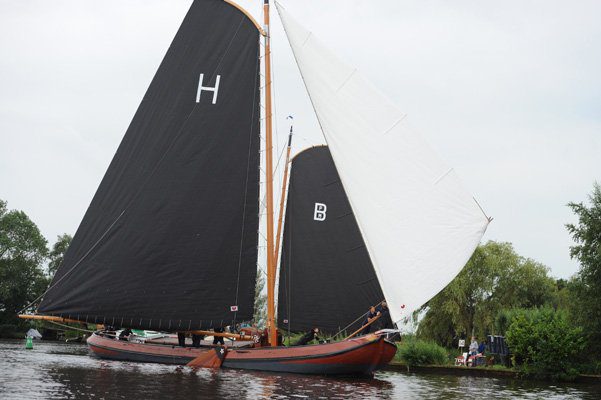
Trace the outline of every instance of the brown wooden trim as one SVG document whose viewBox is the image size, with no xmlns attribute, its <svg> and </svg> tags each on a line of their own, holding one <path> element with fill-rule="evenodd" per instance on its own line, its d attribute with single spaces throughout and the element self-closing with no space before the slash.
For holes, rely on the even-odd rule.
<svg viewBox="0 0 601 400">
<path fill-rule="evenodd" d="M 291 158 L 290 162 L 293 162 L 295 159 L 297 157 L 306 151 L 314 148 L 323 147 L 327 147 L 327 145 L 325 144 L 319 144 L 321 145 L 316 145 L 308 147 L 297 153 Z"/>
<path fill-rule="evenodd" d="M 368 323 L 364 325 L 356 331 L 354 332 L 346 338 L 344 339 L 347 340 L 355 336 L 359 333 L 364 329 L 372 324 L 381 317 L 382 314 L 380 314 L 371 319 Z"/>
<path fill-rule="evenodd" d="M 253 17 L 249 12 L 233 1 L 229 0 L 222 0 L 225 2 L 236 8 L 242 12 L 256 27 L 262 36 L 266 36 L 266 34 L 264 30 Z"/>
<path fill-rule="evenodd" d="M 277 266 L 278 259 L 281 241 L 282 240 L 281 236 L 283 217 L 285 197 L 286 197 L 286 187 L 288 179 L 288 175 L 290 159 L 291 146 L 289 140 L 285 162 L 285 166 L 280 200 L 280 209 L 278 221 L 277 230 L 275 241 L 274 264 Z"/>
<path fill-rule="evenodd" d="M 232 333 L 222 332 L 218 332 L 202 330 L 196 330 L 192 331 L 187 331 L 186 333 L 194 334 L 198 335 L 211 336 L 231 338 L 239 340 L 247 341 L 251 341 L 254 340 L 254 337 L 249 335 L 236 334 Z"/>
<path fill-rule="evenodd" d="M 275 284 L 276 268 L 273 255 L 274 251 L 274 228 L 273 219 L 274 215 L 273 206 L 273 159 L 272 128 L 271 67 L 271 57 L 269 27 L 270 23 L 269 16 L 269 2 L 265 0 L 264 7 L 264 24 L 267 34 L 264 38 L 265 46 L 265 55 L 264 59 L 265 67 L 265 151 L 266 199 L 266 208 L 267 264 L 267 319 L 268 339 L 271 346 L 277 346 L 277 334 L 275 316 Z"/>
<path fill-rule="evenodd" d="M 78 323 L 82 324 L 87 322 L 84 321 L 76 320 L 72 319 L 59 317 L 55 316 L 51 316 L 32 314 L 21 314 L 17 316 L 21 319 L 37 320 L 41 320 L 53 322 L 70 323 Z"/>
</svg>

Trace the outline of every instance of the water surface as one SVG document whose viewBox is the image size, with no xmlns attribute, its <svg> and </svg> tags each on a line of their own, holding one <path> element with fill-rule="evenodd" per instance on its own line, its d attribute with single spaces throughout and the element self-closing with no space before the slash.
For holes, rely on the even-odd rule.
<svg viewBox="0 0 601 400">
<path fill-rule="evenodd" d="M 355 398 L 378 399 L 422 399 L 426 398 L 449 399 L 507 399 L 511 398 L 534 399 L 601 399 L 601 386 L 578 384 L 556 384 L 492 378 L 447 376 L 422 374 L 410 374 L 386 371 L 378 372 L 373 379 L 320 377 L 289 374 L 277 374 L 228 370 L 193 370 L 186 367 L 101 360 L 90 356 L 85 345 L 34 341 L 34 350 L 26 350 L 22 341 L 0 341 L 0 399 L 171 399 L 176 400 L 205 399 L 346 399 Z"/>
</svg>

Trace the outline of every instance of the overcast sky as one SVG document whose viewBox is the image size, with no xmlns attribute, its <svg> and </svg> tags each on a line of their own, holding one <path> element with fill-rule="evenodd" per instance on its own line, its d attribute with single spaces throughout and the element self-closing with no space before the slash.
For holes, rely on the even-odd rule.
<svg viewBox="0 0 601 400">
<path fill-rule="evenodd" d="M 585 200 L 595 180 L 601 181 L 601 1 L 470 1 L 386 0 L 376 1 L 334 0 L 291 0 L 282 2 L 292 15 L 337 53 L 356 67 L 408 114 L 410 122 L 455 169 L 488 214 L 495 218 L 484 238 L 512 242 L 519 253 L 548 265 L 556 277 L 570 277 L 579 267 L 569 257 L 570 239 L 563 224 L 575 220 L 566 203 Z M 89 1 L 0 0 L 0 198 L 9 201 L 9 208 L 25 210 L 51 242 L 61 233 L 74 233 L 144 93 L 191 2 L 187 0 Z M 273 9 L 273 29 L 275 95 L 279 144 L 285 141 L 287 115 L 295 115 L 295 151 L 324 142 L 276 14 Z M 261 0 L 239 1 L 261 21 Z"/>
</svg>

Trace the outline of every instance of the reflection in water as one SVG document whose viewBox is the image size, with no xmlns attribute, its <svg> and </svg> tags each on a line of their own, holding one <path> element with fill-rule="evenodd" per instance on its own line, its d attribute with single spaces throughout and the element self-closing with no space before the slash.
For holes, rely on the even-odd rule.
<svg viewBox="0 0 601 400">
<path fill-rule="evenodd" d="M 189 368 L 155 364 L 142 364 L 102 360 L 90 357 L 85 345 L 53 343 L 35 343 L 35 350 L 25 351 L 23 341 L 0 341 L 0 399 L 7 399 L 142 399 L 166 398 L 188 400 L 197 398 L 210 399 L 285 399 L 289 398 L 332 399 L 366 398 L 383 399 L 415 398 L 468 399 L 478 398 L 587 399 L 597 398 L 601 387 L 581 385 L 553 385 L 542 382 L 525 382 L 517 380 L 379 372 L 374 379 L 321 377 L 287 374 L 276 374 L 230 370 L 193 370 Z"/>
<path fill-rule="evenodd" d="M 286 399 L 292 396 L 313 399 L 348 399 L 359 395 L 367 398 L 392 399 L 393 384 L 385 380 L 317 377 L 290 374 L 276 375 L 266 373 L 231 370 L 216 370 L 182 368 L 166 366 L 151 366 L 143 364 L 118 363 L 100 362 L 99 367 L 90 369 L 79 366 L 62 366 L 56 365 L 47 370 L 49 380 L 60 384 L 59 397 L 79 399 L 88 399 L 93 392 L 99 398 L 152 398 L 168 393 L 172 399 L 186 399 L 195 398 L 202 394 L 202 398 L 215 399 L 225 398 L 242 399 Z"/>
</svg>

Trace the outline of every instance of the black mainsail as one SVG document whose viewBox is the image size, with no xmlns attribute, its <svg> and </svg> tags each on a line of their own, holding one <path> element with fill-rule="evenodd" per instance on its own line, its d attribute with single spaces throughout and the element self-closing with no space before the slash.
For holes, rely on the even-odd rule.
<svg viewBox="0 0 601 400">
<path fill-rule="evenodd" d="M 282 329 L 297 332 L 317 327 L 328 333 L 336 333 L 357 319 L 348 329 L 352 330 L 361 326 L 363 316 L 370 306 L 379 304 L 384 298 L 370 258 L 328 147 L 319 145 L 299 153 L 292 162 L 281 256 L 279 285 L 278 316 L 279 325 Z"/>
<path fill-rule="evenodd" d="M 205 329 L 252 319 L 256 270 L 259 222 L 260 82 L 259 27 L 238 8 L 222 0 L 198 0 L 193 3 L 146 93 L 79 227 L 62 265 L 38 308 L 39 313 L 98 323 L 161 330 Z"/>
</svg>

